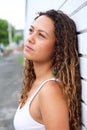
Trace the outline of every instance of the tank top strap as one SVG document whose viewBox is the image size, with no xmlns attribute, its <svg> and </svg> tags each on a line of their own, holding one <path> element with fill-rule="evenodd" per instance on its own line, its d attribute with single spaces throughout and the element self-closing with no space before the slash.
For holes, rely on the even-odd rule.
<svg viewBox="0 0 87 130">
<path fill-rule="evenodd" d="M 37 89 L 30 99 L 29 104 L 31 103 L 34 98 L 38 93 L 43 86 L 43 85 L 49 81 L 56 80 L 54 81 L 58 81 L 59 80 L 55 78 L 52 78 L 48 79 L 42 82 L 38 89 Z"/>
</svg>

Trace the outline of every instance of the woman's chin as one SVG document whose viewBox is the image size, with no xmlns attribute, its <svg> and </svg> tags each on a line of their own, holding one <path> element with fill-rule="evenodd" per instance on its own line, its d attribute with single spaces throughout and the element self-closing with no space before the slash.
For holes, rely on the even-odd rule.
<svg viewBox="0 0 87 130">
<path fill-rule="evenodd" d="M 24 57 L 25 58 L 29 60 L 33 60 L 31 58 L 31 54 L 27 51 L 24 49 L 23 53 Z"/>
<path fill-rule="evenodd" d="M 24 50 L 23 54 L 25 59 L 31 60 L 30 59 L 29 53 L 28 55 Z"/>
</svg>

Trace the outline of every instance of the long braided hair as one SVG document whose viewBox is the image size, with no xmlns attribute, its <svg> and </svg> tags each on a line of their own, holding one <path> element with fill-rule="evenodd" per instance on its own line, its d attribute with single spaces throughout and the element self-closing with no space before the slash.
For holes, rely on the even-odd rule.
<svg viewBox="0 0 87 130">
<path fill-rule="evenodd" d="M 36 18 L 35 19 L 35 20 L 39 17 L 43 15 L 47 16 L 48 17 L 53 21 L 55 29 L 56 42 L 55 47 L 53 58 L 52 66 L 54 69 L 54 76 L 62 81 L 62 89 L 64 93 L 68 98 L 69 116 L 69 118 L 70 130 L 81 130 L 81 91 L 80 72 L 79 60 L 78 47 L 78 43 L 76 26 L 74 22 L 74 21 L 61 11 L 59 9 L 58 11 L 54 10 L 49 10 L 45 12 L 40 12 Z M 25 103 L 25 100 L 26 102 L 28 96 L 28 92 L 30 91 L 32 84 L 36 78 L 34 71 L 33 62 L 29 60 L 25 59 L 24 73 L 23 88 L 21 93 L 20 100 L 21 103 Z"/>
</svg>

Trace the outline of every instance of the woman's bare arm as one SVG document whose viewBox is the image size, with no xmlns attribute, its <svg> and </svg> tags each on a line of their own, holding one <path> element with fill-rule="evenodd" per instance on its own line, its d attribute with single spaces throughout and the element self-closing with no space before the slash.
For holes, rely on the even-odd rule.
<svg viewBox="0 0 87 130">
<path fill-rule="evenodd" d="M 69 122 L 68 109 L 66 100 L 63 94 L 61 89 L 60 88 L 57 83 L 52 81 L 53 82 L 48 82 L 42 89 L 40 93 L 40 109 L 42 116 L 43 122 L 46 128 L 46 130 L 69 130 Z"/>
</svg>

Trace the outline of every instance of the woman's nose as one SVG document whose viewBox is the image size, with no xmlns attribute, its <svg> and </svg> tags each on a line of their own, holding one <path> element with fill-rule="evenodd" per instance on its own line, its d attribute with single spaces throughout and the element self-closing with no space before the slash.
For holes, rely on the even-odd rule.
<svg viewBox="0 0 87 130">
<path fill-rule="evenodd" d="M 35 43 L 35 35 L 34 34 L 30 34 L 28 37 L 28 41 L 31 43 Z"/>
</svg>

